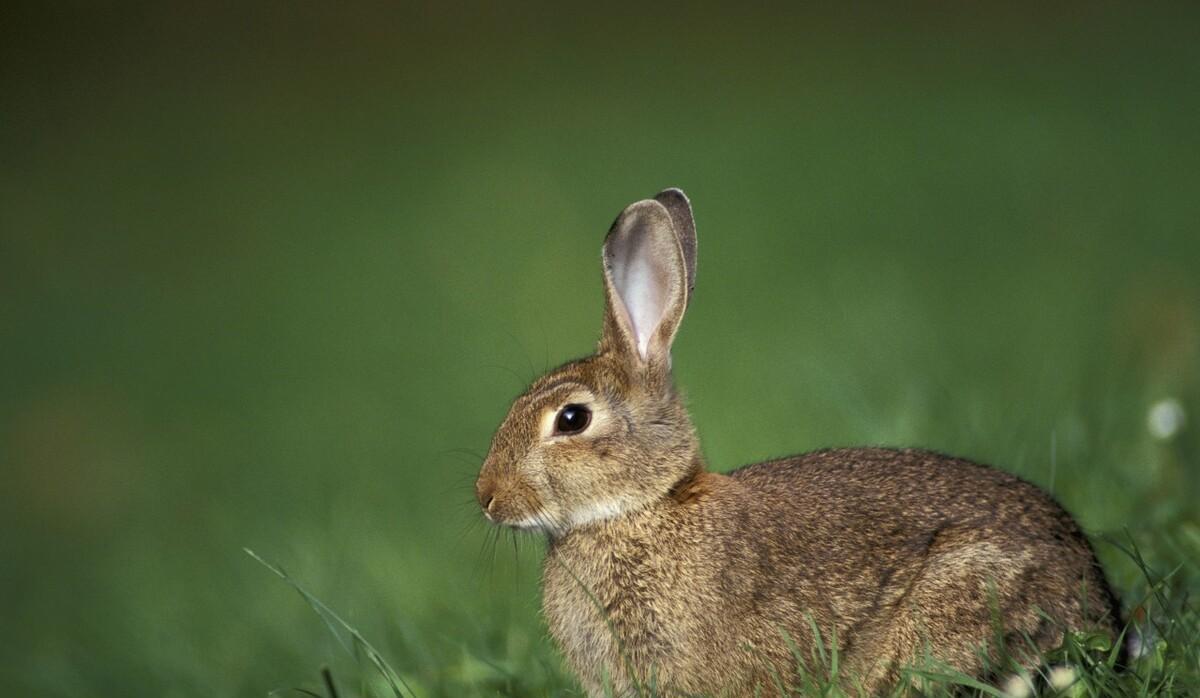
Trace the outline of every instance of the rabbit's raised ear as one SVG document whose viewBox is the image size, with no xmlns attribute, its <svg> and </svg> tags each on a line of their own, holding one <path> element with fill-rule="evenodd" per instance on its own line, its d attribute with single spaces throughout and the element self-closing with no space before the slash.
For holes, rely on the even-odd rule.
<svg viewBox="0 0 1200 698">
<path fill-rule="evenodd" d="M 688 301 L 688 271 L 683 249 L 668 208 L 658 200 L 643 200 L 630 205 L 620 215 L 609 232 L 604 245 L 603 259 L 607 304 L 602 348 L 609 348 L 626 353 L 636 363 L 669 366 L 669 349 Z"/>
</svg>

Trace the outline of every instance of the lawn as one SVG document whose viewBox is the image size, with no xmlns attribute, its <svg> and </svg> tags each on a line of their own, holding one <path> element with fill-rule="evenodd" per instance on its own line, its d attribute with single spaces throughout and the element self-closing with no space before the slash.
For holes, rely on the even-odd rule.
<svg viewBox="0 0 1200 698">
<path fill-rule="evenodd" d="M 671 185 L 685 188 L 694 203 L 700 245 L 696 296 L 675 344 L 674 363 L 710 465 L 718 471 L 788 453 L 842 445 L 920 446 L 988 462 L 1049 489 L 1088 531 L 1126 610 L 1148 626 L 1147 653 L 1127 675 L 1086 667 L 1073 695 L 1200 695 L 1200 114 L 1200 13 L 1188 6 L 1102 5 L 803 11 L 713 8 L 676 15 L 617 7 L 496 9 L 197 4 L 184 7 L 10 7 L 0 23 L 0 516 L 1 679 L 13 694 L 45 696 L 259 696 L 297 688 L 328 696 L 321 669 L 327 666 L 342 696 L 577 696 L 538 615 L 541 540 L 489 530 L 473 502 L 471 483 L 508 402 L 544 369 L 592 350 L 602 312 L 599 245 L 623 205 Z"/>
</svg>

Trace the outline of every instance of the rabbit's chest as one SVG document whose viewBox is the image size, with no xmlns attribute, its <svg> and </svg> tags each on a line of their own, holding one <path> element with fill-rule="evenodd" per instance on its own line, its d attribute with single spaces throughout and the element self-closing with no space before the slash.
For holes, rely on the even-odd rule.
<svg viewBox="0 0 1200 698">
<path fill-rule="evenodd" d="M 672 666 L 694 655 L 691 645 L 703 633 L 700 627 L 709 618 L 696 598 L 697 574 L 686 561 L 661 549 L 661 543 L 650 536 L 615 540 L 574 542 L 556 546 L 548 553 L 544 568 L 543 610 L 552 635 L 570 662 L 580 673 L 595 672 L 597 679 L 604 672 L 614 681 L 631 670 L 640 675 L 652 671 L 671 673 Z"/>
</svg>

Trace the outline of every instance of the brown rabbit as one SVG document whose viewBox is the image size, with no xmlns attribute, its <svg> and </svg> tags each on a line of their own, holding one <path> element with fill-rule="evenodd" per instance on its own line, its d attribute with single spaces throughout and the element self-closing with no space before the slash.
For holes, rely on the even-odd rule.
<svg viewBox="0 0 1200 698">
<path fill-rule="evenodd" d="M 670 348 L 695 285 L 696 236 L 690 204 L 682 192 L 673 188 L 625 208 L 608 233 L 602 255 L 607 306 L 597 354 L 567 364 L 536 381 L 513 405 L 497 432 L 476 484 L 477 498 L 490 522 L 547 534 L 549 543 L 543 571 L 543 610 L 552 634 L 589 695 L 627 695 L 652 684 L 661 694 L 751 695 L 797 681 L 797 659 L 813 656 L 815 624 L 824 643 L 838 645 L 844 688 L 875 694 L 895 685 L 904 666 L 929 655 L 971 675 L 980 675 L 1002 636 L 1028 665 L 1036 661 L 1027 640 L 1043 650 L 1058 646 L 1066 630 L 1116 632 L 1116 604 L 1088 542 L 1070 516 L 1039 488 L 1008 474 L 972 462 L 921 450 L 870 448 L 831 449 L 743 467 L 727 474 L 708 473 L 689 415 L 672 381 Z"/>
</svg>

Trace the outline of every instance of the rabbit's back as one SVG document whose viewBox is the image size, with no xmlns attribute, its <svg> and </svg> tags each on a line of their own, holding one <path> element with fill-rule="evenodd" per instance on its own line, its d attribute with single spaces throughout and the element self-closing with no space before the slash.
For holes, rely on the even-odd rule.
<svg viewBox="0 0 1200 698">
<path fill-rule="evenodd" d="M 728 475 L 757 494 L 765 510 L 762 514 L 778 532 L 811 539 L 815 527 L 831 550 L 876 549 L 894 553 L 886 556 L 899 562 L 910 556 L 922 557 L 939 539 L 959 529 L 970 530 L 970 539 L 1021 545 L 1038 539 L 1062 544 L 1079 543 L 1090 556 L 1086 542 L 1073 520 L 1046 492 L 1016 476 L 974 462 L 920 449 L 851 448 L 826 450 L 745 466 Z"/>
<path fill-rule="evenodd" d="M 1079 594 L 1086 584 L 1095 594 L 1095 611 L 1113 612 L 1112 597 L 1085 536 L 1067 512 L 1041 489 L 1011 474 L 969 461 L 918 449 L 850 448 L 817 451 L 794 457 L 746 466 L 728 474 L 731 480 L 743 486 L 754 500 L 751 504 L 759 534 L 771 543 L 774 564 L 814 580 L 843 617 L 856 615 L 854 608 L 877 609 L 891 596 L 903 593 L 915 575 L 930 574 L 938 562 L 952 561 L 988 583 L 1002 586 L 1020 567 L 1024 583 L 1037 576 L 1060 583 L 1064 594 Z"/>
</svg>

